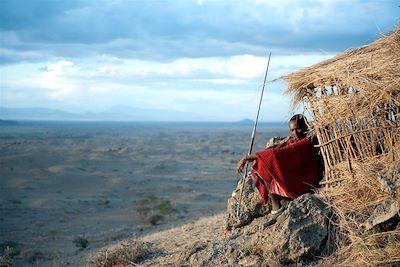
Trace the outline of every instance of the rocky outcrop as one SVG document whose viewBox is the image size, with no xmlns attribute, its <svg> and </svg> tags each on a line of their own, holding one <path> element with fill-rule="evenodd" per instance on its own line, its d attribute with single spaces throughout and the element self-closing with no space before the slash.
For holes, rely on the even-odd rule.
<svg viewBox="0 0 400 267">
<path fill-rule="evenodd" d="M 398 215 L 400 212 L 400 205 L 397 199 L 388 198 L 376 208 L 375 209 L 372 214 L 365 222 L 362 226 L 367 230 L 371 230 L 374 227 L 381 224 L 391 220 L 391 219 L 395 218 L 399 221 L 399 217 Z"/>
<path fill-rule="evenodd" d="M 273 265 L 283 265 L 313 260 L 316 256 L 320 256 L 324 253 L 326 241 L 328 236 L 328 231 L 330 211 L 325 204 L 314 195 L 310 194 L 306 194 L 291 202 L 286 210 L 276 218 L 276 223 L 270 225 L 269 221 L 273 215 L 269 215 L 258 219 L 244 229 L 244 232 L 252 233 L 250 238 L 244 242 L 244 246 L 250 251 L 257 251 L 262 255 L 264 262 Z"/>
<path fill-rule="evenodd" d="M 382 191 L 390 194 L 390 196 L 384 200 L 381 204 L 377 206 L 371 215 L 361 226 L 366 230 L 370 230 L 376 227 L 382 226 L 384 228 L 388 228 L 389 225 L 392 224 L 396 225 L 400 223 L 400 187 L 398 186 L 400 179 L 400 161 L 396 161 L 390 166 L 379 173 L 377 179 L 380 184 Z M 386 222 L 388 225 L 384 225 Z"/>
<path fill-rule="evenodd" d="M 275 216 L 270 214 L 256 218 L 249 224 L 233 230 L 224 238 L 210 242 L 203 242 L 199 241 L 195 242 L 184 249 L 179 258 L 178 264 L 190 266 L 224 266 L 228 265 L 241 266 L 283 266 L 298 263 L 306 263 L 311 262 L 326 252 L 326 243 L 328 236 L 328 232 L 330 211 L 324 203 L 314 195 L 310 194 L 306 194 L 291 202 L 285 211 L 279 215 Z"/>
<path fill-rule="evenodd" d="M 261 203 L 259 194 L 254 185 L 252 179 L 250 175 L 246 176 L 248 177 L 240 179 L 235 190 L 232 194 L 232 197 L 228 200 L 227 207 L 227 212 L 226 216 L 225 227 L 228 231 L 248 224 L 255 219 L 268 213 L 270 209 L 268 206 L 265 206 Z M 242 188 L 244 190 L 241 192 Z M 240 197 L 242 197 L 241 202 Z"/>
<path fill-rule="evenodd" d="M 125 264 L 151 266 L 255 266 L 259 267 L 268 266 L 306 266 L 311 265 L 324 266 L 337 256 L 333 255 L 325 261 L 324 257 L 333 254 L 338 247 L 334 239 L 338 231 L 334 221 L 333 227 L 330 219 L 337 220 L 338 216 L 315 194 L 306 194 L 290 202 L 282 213 L 275 215 L 270 214 L 268 208 L 261 204 L 259 194 L 255 189 L 250 176 L 238 183 L 237 188 L 228 202 L 228 213 L 225 217 L 221 214 L 194 222 L 175 229 L 171 229 L 159 234 L 151 235 L 129 244 L 122 244 L 115 248 L 102 251 L 95 259 L 96 266 L 125 266 Z M 376 242 L 381 242 L 385 232 L 390 249 L 397 248 L 395 243 L 390 247 L 391 242 L 396 242 L 396 237 L 391 236 L 391 231 L 398 228 L 400 221 L 399 182 L 400 164 L 396 162 L 391 166 L 380 172 L 378 179 L 387 198 L 378 205 L 363 224 L 359 224 L 356 230 L 360 233 L 360 240 L 365 236 L 370 240 L 376 237 Z M 240 215 L 236 215 L 239 199 L 239 192 L 243 184 L 243 192 Z M 359 249 L 371 249 L 364 245 L 360 247 L 356 246 L 352 248 L 359 254 Z M 388 261 L 392 265 L 394 257 L 388 254 Z M 379 262 L 385 263 L 385 259 L 379 258 Z M 386 251 L 383 247 L 379 252 Z M 361 262 L 366 263 L 364 257 Z M 350 254 L 354 252 L 347 249 Z"/>
</svg>

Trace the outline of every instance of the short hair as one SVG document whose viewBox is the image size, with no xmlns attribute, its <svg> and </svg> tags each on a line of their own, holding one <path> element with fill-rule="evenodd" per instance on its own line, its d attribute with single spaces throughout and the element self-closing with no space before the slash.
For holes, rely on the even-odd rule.
<svg viewBox="0 0 400 267">
<path fill-rule="evenodd" d="M 308 122 L 305 116 L 301 114 L 294 114 L 296 115 L 292 116 L 289 122 L 289 125 L 292 122 L 296 122 L 297 126 L 301 129 L 305 131 L 308 131 L 309 127 L 308 126 Z"/>
</svg>

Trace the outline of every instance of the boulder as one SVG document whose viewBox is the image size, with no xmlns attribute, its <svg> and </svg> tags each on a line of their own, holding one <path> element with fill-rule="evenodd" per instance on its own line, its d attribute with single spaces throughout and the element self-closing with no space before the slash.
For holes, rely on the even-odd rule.
<svg viewBox="0 0 400 267">
<path fill-rule="evenodd" d="M 190 266 L 284 266 L 294 264 L 307 264 L 317 260 L 319 256 L 324 256 L 329 252 L 327 248 L 327 243 L 329 231 L 329 217 L 332 215 L 330 209 L 316 196 L 312 194 L 306 194 L 289 203 L 288 207 L 279 215 L 268 214 L 253 219 L 251 223 L 241 227 L 233 229 L 224 236 L 211 241 L 196 241 L 184 249 L 180 255 L 178 264 Z"/>
<path fill-rule="evenodd" d="M 387 198 L 385 201 L 375 208 L 374 212 L 372 214 L 365 222 L 362 226 L 367 230 L 371 230 L 373 227 L 391 220 L 391 219 L 396 218 L 399 220 L 400 206 L 399 202 L 397 199 Z"/>
<path fill-rule="evenodd" d="M 385 169 L 378 173 L 377 179 L 383 192 L 389 193 L 390 196 L 385 199 L 381 204 L 377 206 L 371 215 L 361 226 L 366 230 L 379 230 L 380 227 L 384 229 L 388 227 L 392 224 L 397 225 L 400 221 L 400 205 L 399 201 L 400 187 L 400 161 L 395 161 L 389 166 Z"/>
<path fill-rule="evenodd" d="M 241 247 L 256 254 L 262 255 L 263 261 L 269 265 L 286 265 L 303 262 L 311 261 L 325 252 L 326 242 L 328 237 L 329 217 L 331 212 L 325 204 L 313 194 L 306 194 L 291 202 L 283 213 L 277 216 L 276 223 L 271 225 L 271 214 L 257 219 L 247 226 L 243 227 L 243 232 L 241 238 L 237 238 L 236 242 L 242 243 Z"/>
<path fill-rule="evenodd" d="M 243 226 L 249 224 L 253 220 L 258 217 L 262 216 L 268 213 L 270 209 L 269 206 L 264 206 L 261 201 L 259 193 L 255 187 L 253 183 L 251 175 L 249 175 L 239 181 L 236 188 L 236 190 L 232 193 L 232 197 L 228 200 L 227 206 L 227 210 L 225 222 L 225 229 L 229 230 Z M 242 194 L 242 198 L 240 202 L 240 194 Z M 240 206 L 240 211 L 238 214 L 238 209 Z M 241 192 L 242 188 L 244 190 Z"/>
</svg>

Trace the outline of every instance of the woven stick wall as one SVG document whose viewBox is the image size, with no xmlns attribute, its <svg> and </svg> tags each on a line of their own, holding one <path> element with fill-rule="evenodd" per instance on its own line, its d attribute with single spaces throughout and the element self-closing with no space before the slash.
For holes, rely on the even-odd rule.
<svg viewBox="0 0 400 267">
<path fill-rule="evenodd" d="M 392 160 L 396 160 L 395 150 L 400 141 L 400 28 L 392 33 L 379 39 L 370 45 L 348 51 L 328 60 L 282 77 L 288 84 L 287 92 L 293 95 L 293 106 L 302 102 L 313 117 L 313 127 L 318 138 L 325 166 L 325 176 L 322 183 L 327 186 L 334 186 L 344 177 L 341 172 L 345 169 L 352 172 L 352 161 L 362 161 L 368 158 L 389 155 Z"/>
<path fill-rule="evenodd" d="M 314 96 L 305 98 L 304 100 L 306 107 L 314 117 L 313 128 L 317 135 L 325 166 L 325 176 L 322 184 L 329 186 L 333 186 L 342 179 L 342 172 L 344 168 L 352 173 L 352 162 L 357 161 L 362 161 L 368 158 L 377 157 L 384 155 L 390 155 L 392 160 L 395 160 L 396 154 L 395 150 L 400 138 L 400 117 L 399 106 L 395 102 L 390 100 L 383 104 L 374 108 L 372 113 L 368 113 L 368 110 L 349 110 L 346 105 L 340 104 L 336 100 L 344 98 L 348 100 L 358 98 L 357 92 L 350 89 L 338 91 L 331 89 L 337 87 L 325 87 L 323 88 L 316 88 Z"/>
</svg>

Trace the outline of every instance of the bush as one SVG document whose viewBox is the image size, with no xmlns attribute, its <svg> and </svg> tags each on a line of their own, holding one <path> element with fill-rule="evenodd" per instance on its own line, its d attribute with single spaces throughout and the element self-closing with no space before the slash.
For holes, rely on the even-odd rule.
<svg viewBox="0 0 400 267">
<path fill-rule="evenodd" d="M 169 200 L 161 199 L 153 195 L 149 195 L 139 201 L 138 206 L 136 210 L 142 218 L 142 219 L 146 221 L 152 225 L 155 225 L 164 220 L 165 218 L 170 216 L 176 213 L 178 211 L 173 206 Z"/>
</svg>

